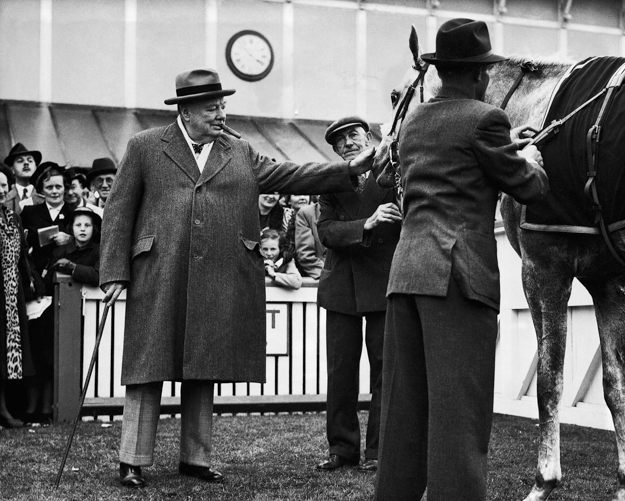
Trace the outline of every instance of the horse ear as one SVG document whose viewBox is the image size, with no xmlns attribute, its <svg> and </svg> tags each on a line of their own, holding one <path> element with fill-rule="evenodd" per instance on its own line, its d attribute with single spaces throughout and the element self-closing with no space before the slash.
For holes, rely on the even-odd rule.
<svg viewBox="0 0 625 501">
<path fill-rule="evenodd" d="M 411 31 L 409 39 L 409 45 L 413 58 L 416 67 L 421 67 L 424 63 L 420 56 L 422 55 L 420 50 L 417 32 L 414 23 L 411 27 Z"/>
</svg>

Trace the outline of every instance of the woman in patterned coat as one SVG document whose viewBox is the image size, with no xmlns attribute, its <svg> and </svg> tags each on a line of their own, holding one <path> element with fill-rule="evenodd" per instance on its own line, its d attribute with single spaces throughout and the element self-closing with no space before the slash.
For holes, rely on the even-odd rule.
<svg viewBox="0 0 625 501">
<path fill-rule="evenodd" d="M 43 295 L 41 282 L 37 281 L 39 291 L 35 291 L 35 283 L 28 260 L 21 221 L 18 215 L 3 205 L 7 195 L 13 184 L 13 176 L 9 167 L 0 163 L 0 269 L 2 273 L 2 286 L 0 286 L 0 426 L 7 428 L 17 428 L 23 426 L 23 422 L 13 417 L 6 406 L 5 389 L 7 380 L 19 380 L 35 374 L 30 349 L 27 324 L 25 290 L 27 286 L 31 295 Z"/>
</svg>

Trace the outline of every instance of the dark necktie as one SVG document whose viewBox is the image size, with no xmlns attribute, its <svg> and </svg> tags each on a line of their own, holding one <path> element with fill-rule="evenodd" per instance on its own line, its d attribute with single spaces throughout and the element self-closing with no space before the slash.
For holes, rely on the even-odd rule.
<svg viewBox="0 0 625 501">
<path fill-rule="evenodd" d="M 22 200 L 26 199 L 28 196 L 28 190 L 27 188 L 23 188 L 23 193 Z"/>
<path fill-rule="evenodd" d="M 200 155 L 204 146 L 204 144 L 194 143 L 192 143 L 192 146 L 194 151 L 196 155 Z"/>
</svg>

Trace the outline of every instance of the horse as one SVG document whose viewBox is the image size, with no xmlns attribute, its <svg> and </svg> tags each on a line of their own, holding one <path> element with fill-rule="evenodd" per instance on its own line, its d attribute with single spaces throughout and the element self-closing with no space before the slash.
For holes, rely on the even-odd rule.
<svg viewBox="0 0 625 501">
<path fill-rule="evenodd" d="M 618 455 L 618 486 L 612 501 L 625 501 L 625 267 L 614 258 L 601 234 L 584 234 L 526 230 L 521 228 L 522 206 L 511 197 L 503 194 L 501 208 L 507 238 L 522 260 L 522 281 L 536 333 L 538 346 L 537 393 L 540 435 L 537 468 L 534 485 L 524 501 L 545 501 L 561 482 L 559 407 L 563 390 L 563 371 L 567 329 L 567 304 L 571 292 L 573 279 L 577 278 L 592 296 L 599 331 L 602 359 L 604 397 L 613 418 Z M 514 56 L 507 61 L 496 64 L 489 70 L 490 82 L 484 101 L 497 107 L 507 101 L 506 111 L 513 127 L 527 124 L 538 130 L 547 112 L 551 95 L 561 79 L 572 66 L 573 61 L 551 60 L 533 60 Z M 383 139 L 375 155 L 372 171 L 380 185 L 401 187 L 401 166 L 397 157 L 396 140 L 403 117 L 421 103 L 436 95 L 440 85 L 436 70 L 421 60 L 417 32 L 413 25 L 409 39 L 414 65 L 406 73 L 400 85 L 391 92 L 393 111 L 392 122 L 382 125 Z M 618 253 L 625 253 L 625 229 L 612 234 L 612 240 Z M 519 74 L 528 67 L 530 71 L 520 80 Z"/>
</svg>

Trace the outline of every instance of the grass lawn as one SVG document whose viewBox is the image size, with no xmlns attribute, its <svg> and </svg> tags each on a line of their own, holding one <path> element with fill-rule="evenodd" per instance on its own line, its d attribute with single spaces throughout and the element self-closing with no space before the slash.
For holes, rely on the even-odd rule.
<svg viewBox="0 0 625 501">
<path fill-rule="evenodd" d="M 177 475 L 179 419 L 165 419 L 160 422 L 154 466 L 143 469 L 149 486 L 142 490 L 125 489 L 119 485 L 117 452 L 121 423 L 115 422 L 109 427 L 103 427 L 101 422 L 84 422 L 79 425 L 60 486 L 56 491 L 53 486 L 71 425 L 4 430 L 0 434 L 0 499 L 25 501 L 44 500 L 238 500 L 242 501 L 295 500 L 372 500 L 375 476 L 347 468 L 331 473 L 316 472 L 314 465 L 328 454 L 325 436 L 325 413 L 257 416 L 222 416 L 214 418 L 214 467 L 225 475 L 226 479 L 223 485 L 205 484 L 198 480 Z M 549 500 L 609 500 L 616 487 L 617 453 L 612 432 L 562 425 L 562 441 L 563 485 Z M 511 501 L 524 499 L 532 485 L 536 461 L 538 430 L 536 421 L 509 416 L 495 415 L 490 454 L 489 499 Z M 366 423 L 366 413 L 361 413 L 361 424 Z"/>
</svg>

